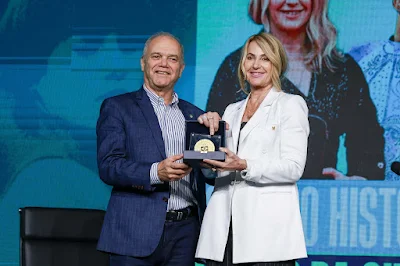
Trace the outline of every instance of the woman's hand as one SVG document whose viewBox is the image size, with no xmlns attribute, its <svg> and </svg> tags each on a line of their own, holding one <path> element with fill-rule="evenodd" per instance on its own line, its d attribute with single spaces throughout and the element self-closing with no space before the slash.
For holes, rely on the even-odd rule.
<svg viewBox="0 0 400 266">
<path fill-rule="evenodd" d="M 347 176 L 342 173 L 339 171 L 333 168 L 324 168 L 322 172 L 323 175 L 326 176 L 330 176 L 334 178 L 336 180 L 367 180 L 366 178 L 359 176 Z"/>
<path fill-rule="evenodd" d="M 203 162 L 211 166 L 213 170 L 214 171 L 218 170 L 219 171 L 234 171 L 238 170 L 239 171 L 243 170 L 247 168 L 247 164 L 246 160 L 240 158 L 235 154 L 227 148 L 222 148 L 221 146 L 220 151 L 227 153 L 226 154 L 225 161 L 223 162 L 218 161 L 214 160 L 204 159 Z"/>
<path fill-rule="evenodd" d="M 220 115 L 216 112 L 208 112 L 204 114 L 199 116 L 198 119 L 197 119 L 200 124 L 203 124 L 210 129 L 210 135 L 214 135 L 215 132 L 218 131 L 219 127 L 219 122 L 221 119 Z M 226 122 L 227 128 L 228 130 L 229 126 Z"/>
</svg>

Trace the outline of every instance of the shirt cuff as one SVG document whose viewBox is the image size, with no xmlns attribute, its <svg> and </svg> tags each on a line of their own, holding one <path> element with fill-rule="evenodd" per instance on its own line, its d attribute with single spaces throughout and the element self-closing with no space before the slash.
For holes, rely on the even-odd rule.
<svg viewBox="0 0 400 266">
<path fill-rule="evenodd" d="M 150 184 L 152 185 L 163 184 L 164 182 L 160 180 L 157 173 L 158 165 L 160 163 L 153 163 L 150 169 Z"/>
<path fill-rule="evenodd" d="M 251 167 L 251 162 L 248 161 L 250 160 L 246 160 L 247 166 L 247 168 L 241 171 L 240 172 L 241 177 L 246 180 L 250 180 L 251 179 L 250 175 Z"/>
</svg>

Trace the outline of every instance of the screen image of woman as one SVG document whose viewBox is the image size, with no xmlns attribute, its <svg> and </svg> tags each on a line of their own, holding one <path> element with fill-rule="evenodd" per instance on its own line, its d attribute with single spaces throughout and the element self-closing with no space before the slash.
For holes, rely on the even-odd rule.
<svg viewBox="0 0 400 266">
<path fill-rule="evenodd" d="M 368 85 L 360 68 L 353 58 L 337 50 L 336 45 L 337 30 L 329 19 L 327 10 L 328 6 L 328 0 L 298 0 L 294 1 L 278 0 L 250 0 L 248 8 L 249 16 L 254 22 L 263 26 L 263 31 L 268 32 L 277 37 L 282 43 L 288 55 L 289 66 L 282 80 L 282 90 L 288 93 L 295 94 L 302 96 L 308 105 L 309 110 L 310 132 L 307 161 L 303 178 L 320 179 L 359 179 L 380 180 L 384 179 L 385 164 L 384 159 L 384 145 L 383 130 L 377 121 L 376 109 L 371 99 Z M 221 114 L 228 104 L 244 99 L 247 95 L 241 91 L 237 75 L 240 53 L 240 48 L 227 56 L 218 69 L 210 91 L 206 110 L 216 111 Z M 337 171 L 338 155 L 340 140 L 344 139 L 345 157 L 347 164 L 347 172 Z"/>
</svg>

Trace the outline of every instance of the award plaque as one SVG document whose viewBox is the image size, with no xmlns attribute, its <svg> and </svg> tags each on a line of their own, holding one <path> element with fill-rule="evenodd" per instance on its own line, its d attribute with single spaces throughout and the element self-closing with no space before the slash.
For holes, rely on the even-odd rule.
<svg viewBox="0 0 400 266">
<path fill-rule="evenodd" d="M 186 122 L 185 148 L 183 161 L 193 167 L 199 167 L 199 164 L 205 159 L 209 159 L 221 161 L 225 161 L 225 153 L 218 150 L 221 147 L 225 147 L 225 122 L 220 120 L 219 124 L 219 128 L 213 136 L 209 135 L 209 128 L 200 123 L 196 120 L 190 120 Z"/>
</svg>

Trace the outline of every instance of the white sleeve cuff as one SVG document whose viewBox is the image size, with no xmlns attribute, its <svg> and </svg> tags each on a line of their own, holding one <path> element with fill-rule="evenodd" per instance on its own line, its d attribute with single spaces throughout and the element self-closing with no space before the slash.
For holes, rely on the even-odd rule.
<svg viewBox="0 0 400 266">
<path fill-rule="evenodd" d="M 241 171 L 240 172 L 241 177 L 245 180 L 249 180 L 249 181 L 251 180 L 251 176 L 250 173 L 251 175 L 252 162 L 246 159 L 247 167 L 247 168 Z"/>
<path fill-rule="evenodd" d="M 158 164 L 160 163 L 153 163 L 150 169 L 150 184 L 153 185 L 159 184 L 163 184 L 164 182 L 159 179 L 157 171 L 158 167 Z"/>
</svg>

